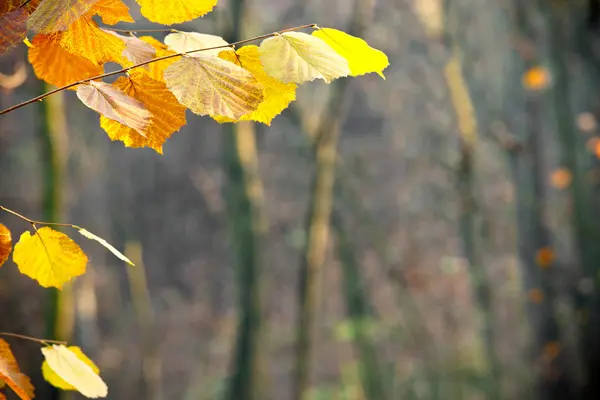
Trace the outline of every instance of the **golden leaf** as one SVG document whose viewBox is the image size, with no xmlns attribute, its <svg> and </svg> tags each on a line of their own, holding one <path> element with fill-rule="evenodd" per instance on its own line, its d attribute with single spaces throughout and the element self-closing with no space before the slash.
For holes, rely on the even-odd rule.
<svg viewBox="0 0 600 400">
<path fill-rule="evenodd" d="M 126 94 L 121 90 L 114 86 L 104 82 L 92 82 L 85 84 L 79 85 L 77 89 L 77 94 L 79 98 L 85 105 L 106 117 L 116 121 L 137 131 L 140 135 L 145 136 L 145 131 L 150 124 L 150 113 L 141 102 Z"/>
<path fill-rule="evenodd" d="M 104 24 L 111 25 L 117 24 L 119 22 L 128 22 L 132 23 L 135 22 L 129 12 L 129 7 L 121 0 L 99 0 L 92 8 L 90 12 L 92 14 L 99 14 Z"/>
<path fill-rule="evenodd" d="M 0 380 L 6 382 L 11 389 L 23 400 L 31 400 L 34 396 L 34 388 L 29 379 L 25 374 L 21 373 L 18 363 L 13 354 L 8 343 L 4 339 L 0 339 Z"/>
<path fill-rule="evenodd" d="M 108 393 L 108 389 L 104 381 L 100 378 L 93 362 L 84 355 L 79 348 L 73 346 L 68 348 L 63 345 L 52 345 L 41 349 L 49 369 L 62 379 L 62 381 L 54 380 L 55 376 L 44 374 L 46 379 L 53 384 L 66 384 L 71 386 L 85 396 L 91 398 L 106 397 Z"/>
<path fill-rule="evenodd" d="M 285 83 L 293 82 L 299 84 L 317 79 L 323 79 L 328 83 L 337 78 L 347 76 L 350 72 L 347 60 L 339 54 L 320 38 L 299 32 L 286 32 L 264 40 L 259 47 L 261 61 L 267 74 Z"/>
<path fill-rule="evenodd" d="M 173 57 L 163 60 L 154 62 L 148 65 L 148 75 L 152 78 L 156 80 L 164 82 L 164 70 L 169 66 L 181 58 L 182 57 Z M 156 58 L 158 58 L 174 54 L 177 54 L 169 49 L 166 45 L 150 36 L 144 36 L 139 39 L 151 45 L 155 49 L 156 53 Z"/>
<path fill-rule="evenodd" d="M 96 65 L 101 65 L 110 61 L 119 62 L 122 58 L 126 45 L 123 40 L 100 29 L 90 16 L 86 15 L 73 23 L 68 27 L 70 28 L 61 35 L 60 44 L 69 52 L 86 58 Z"/>
<path fill-rule="evenodd" d="M 9 256 L 12 250 L 12 239 L 10 230 L 4 225 L 0 223 L 0 267 L 5 263 Z"/>
<path fill-rule="evenodd" d="M 213 117 L 218 122 L 234 122 L 246 120 L 254 120 L 270 126 L 272 120 L 285 109 L 290 103 L 296 99 L 296 92 L 297 86 L 293 83 L 286 84 L 269 76 L 265 73 L 260 60 L 260 56 L 258 47 L 254 45 L 248 45 L 241 48 L 235 52 L 229 51 L 223 51 L 219 56 L 224 59 L 237 64 L 251 72 L 262 87 L 264 99 L 260 104 L 256 110 L 244 115 L 237 120 L 221 116 Z"/>
<path fill-rule="evenodd" d="M 209 56 L 200 54 L 196 57 L 184 57 L 169 66 L 164 72 L 164 78 L 167 86 L 179 101 L 193 112 L 197 114 L 215 116 L 220 115 L 238 119 L 257 108 L 263 99 L 262 88 L 255 77 L 248 71 L 232 63 L 217 57 Z"/>
<path fill-rule="evenodd" d="M 60 38 L 60 34 L 49 35 L 41 34 L 37 34 L 32 41 L 32 46 L 28 50 L 28 58 L 37 77 L 46 82 L 60 87 L 83 79 L 99 75 L 103 73 L 103 68 L 93 63 L 87 59 L 81 56 L 67 52 L 59 43 Z"/>
<path fill-rule="evenodd" d="M 144 17 L 153 22 L 168 25 L 189 21 L 202 16 L 211 11 L 216 5 L 219 0 L 135 0 L 141 5 L 141 12 Z"/>
<path fill-rule="evenodd" d="M 321 39 L 348 61 L 351 76 L 357 76 L 374 72 L 381 76 L 384 80 L 383 70 L 389 66 L 389 61 L 386 54 L 369 46 L 367 42 L 362 39 L 332 28 L 322 28 L 313 32 L 312 35 Z"/>
<path fill-rule="evenodd" d="M 39 33 L 49 33 L 66 30 L 69 26 L 83 15 L 89 11 L 98 0 L 42 0 L 39 5 L 31 15 L 27 21 L 27 25 L 30 30 Z"/>
<path fill-rule="evenodd" d="M 70 280 L 85 273 L 88 258 L 77 244 L 66 235 L 49 227 L 42 227 L 32 236 L 29 231 L 23 233 L 14 248 L 13 259 L 22 273 L 37 281 L 43 287 L 54 287 L 61 289 L 64 284 Z"/>
<path fill-rule="evenodd" d="M 144 105 L 152 115 L 151 122 L 145 133 L 145 137 L 134 130 L 116 121 L 111 120 L 105 117 L 101 117 L 100 124 L 112 140 L 122 140 L 127 147 L 151 147 L 162 155 L 162 147 L 164 143 L 172 134 L 180 129 L 186 122 L 185 112 L 186 108 L 179 103 L 173 94 L 169 91 L 164 82 L 158 81 L 150 77 L 141 70 L 133 70 L 129 77 L 120 77 L 113 85 Z"/>
</svg>

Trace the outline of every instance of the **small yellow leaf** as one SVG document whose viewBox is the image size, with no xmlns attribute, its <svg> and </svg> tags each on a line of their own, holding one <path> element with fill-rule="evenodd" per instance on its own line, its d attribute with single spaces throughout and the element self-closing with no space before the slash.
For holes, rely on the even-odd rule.
<svg viewBox="0 0 600 400">
<path fill-rule="evenodd" d="M 118 258 L 133 266 L 134 266 L 133 262 L 115 248 L 104 239 L 90 232 L 85 229 L 79 229 L 79 233 L 88 239 L 96 241 L 106 248 Z"/>
<path fill-rule="evenodd" d="M 104 24 L 111 25 L 117 24 L 119 22 L 128 22 L 132 23 L 135 22 L 129 12 L 129 7 L 121 0 L 99 0 L 91 9 L 90 13 L 100 15 Z"/>
<path fill-rule="evenodd" d="M 103 73 L 103 68 L 93 63 L 87 59 L 79 55 L 68 52 L 60 45 L 60 34 L 47 35 L 43 34 L 38 34 L 33 38 L 32 45 L 28 50 L 28 58 L 37 77 L 46 82 L 59 87 L 84 79 L 99 75 Z"/>
<path fill-rule="evenodd" d="M 49 227 L 42 227 L 32 236 L 29 231 L 24 232 L 15 246 L 13 254 L 13 259 L 22 273 L 38 281 L 42 287 L 54 287 L 61 289 L 64 284 L 73 278 L 81 275 L 85 272 L 88 259 L 80 247 L 66 235 Z"/>
<path fill-rule="evenodd" d="M 42 366 L 43 375 L 46 380 L 55 386 L 62 388 L 75 389 L 88 398 L 93 398 L 106 397 L 108 393 L 108 389 L 105 383 L 98 374 L 99 370 L 91 360 L 83 354 L 79 348 L 72 346 L 68 348 L 63 345 L 53 345 L 41 348 L 46 361 L 43 363 L 47 365 L 46 372 Z"/>
<path fill-rule="evenodd" d="M 31 400 L 34 396 L 34 388 L 27 376 L 20 372 L 20 369 L 17 361 L 12 352 L 9 344 L 4 339 L 0 339 L 0 381 L 5 381 L 17 395 L 23 400 Z"/>
<path fill-rule="evenodd" d="M 222 51 L 219 56 L 224 59 L 234 63 L 251 72 L 263 88 L 263 93 L 264 99 L 255 111 L 246 114 L 239 119 L 239 121 L 251 120 L 270 125 L 272 120 L 285 109 L 290 103 L 296 99 L 296 92 L 297 86 L 293 83 L 286 84 L 269 76 L 265 73 L 261 63 L 258 47 L 254 45 L 248 45 L 241 48 L 235 52 L 229 51 Z M 215 116 L 214 118 L 218 123 L 229 122 L 236 122 L 238 121 L 230 118 L 221 116 Z"/>
<path fill-rule="evenodd" d="M 385 53 L 369 46 L 367 42 L 362 39 L 332 28 L 322 28 L 313 32 L 312 35 L 322 39 L 340 55 L 348 61 L 351 76 L 357 76 L 374 72 L 381 76 L 384 80 L 383 70 L 389 66 L 389 60 Z"/>
<path fill-rule="evenodd" d="M 265 71 L 268 75 L 279 80 L 284 83 L 295 83 L 300 84 L 317 79 L 322 79 L 329 83 L 335 79 L 346 76 L 351 72 L 346 59 L 339 54 L 320 38 L 299 32 L 286 32 L 264 40 L 259 47 L 261 61 Z"/>
<path fill-rule="evenodd" d="M 162 24 L 169 25 L 193 20 L 204 15 L 212 10 L 216 5 L 218 0 L 135 0 L 140 4 L 142 15 L 150 21 Z"/>
<path fill-rule="evenodd" d="M 179 101 L 193 112 L 197 114 L 215 116 L 220 115 L 235 119 L 255 110 L 263 100 L 262 88 L 255 77 L 248 71 L 232 63 L 217 57 L 199 54 L 195 57 L 183 57 L 165 69 L 164 78 L 167 86 Z"/>
<path fill-rule="evenodd" d="M 5 263 L 9 256 L 12 250 L 12 242 L 11 233 L 9 229 L 4 225 L 0 223 L 0 267 Z"/>
</svg>

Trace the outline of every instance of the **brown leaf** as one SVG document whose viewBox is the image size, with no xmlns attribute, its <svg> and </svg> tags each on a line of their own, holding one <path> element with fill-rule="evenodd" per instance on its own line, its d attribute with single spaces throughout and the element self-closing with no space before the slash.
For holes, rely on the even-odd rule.
<svg viewBox="0 0 600 400">
<path fill-rule="evenodd" d="M 5 381 L 18 396 L 23 400 L 31 400 L 34 396 L 34 388 L 29 379 L 26 375 L 20 372 L 19 366 L 10 348 L 10 345 L 4 340 L 0 338 L 0 380 Z"/>
<path fill-rule="evenodd" d="M 9 256 L 12 250 L 12 242 L 11 233 L 9 229 L 4 225 L 0 223 L 0 267 L 5 263 Z"/>
</svg>

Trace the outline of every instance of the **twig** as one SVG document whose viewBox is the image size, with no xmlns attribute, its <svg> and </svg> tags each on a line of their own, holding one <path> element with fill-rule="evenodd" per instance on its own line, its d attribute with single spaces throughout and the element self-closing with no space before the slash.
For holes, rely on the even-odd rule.
<svg viewBox="0 0 600 400">
<path fill-rule="evenodd" d="M 33 225 L 49 225 L 67 227 L 80 230 L 84 229 L 76 225 L 66 223 L 44 222 L 31 219 L 22 215 L 17 212 L 0 205 L 0 210 L 7 212 Z"/>
<path fill-rule="evenodd" d="M 177 53 L 160 57 L 133 65 L 116 71 L 102 74 L 74 82 L 50 91 L 26 101 L 0 111 L 0 115 L 3 115 L 22 107 L 42 100 L 51 95 L 81 84 L 83 84 L 94 80 L 112 76 L 127 72 L 135 68 L 141 67 L 155 62 L 199 52 L 224 48 L 234 48 L 239 45 L 272 37 L 285 32 L 294 31 L 309 28 L 318 28 L 317 24 L 308 24 L 299 26 L 259 36 L 252 38 L 239 41 L 226 45 L 217 46 L 206 48 L 192 50 L 185 52 Z"/>
<path fill-rule="evenodd" d="M 68 343 L 64 341 L 63 341 L 47 339 L 39 339 L 32 337 L 24 335 L 14 333 L 6 332 L 0 332 L 0 336 L 4 336 L 13 337 L 17 338 L 36 342 L 44 345 L 53 344 L 60 344 L 65 345 Z"/>
</svg>

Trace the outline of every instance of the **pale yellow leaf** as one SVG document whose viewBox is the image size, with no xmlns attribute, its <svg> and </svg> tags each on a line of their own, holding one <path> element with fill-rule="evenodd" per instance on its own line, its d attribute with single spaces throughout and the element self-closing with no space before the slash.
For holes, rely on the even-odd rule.
<svg viewBox="0 0 600 400">
<path fill-rule="evenodd" d="M 321 39 L 348 61 L 351 76 L 357 76 L 375 72 L 384 79 L 383 70 L 389 66 L 389 60 L 385 53 L 369 46 L 367 42 L 362 39 L 332 28 L 322 28 L 313 32 L 312 35 Z"/>
<path fill-rule="evenodd" d="M 290 103 L 296 99 L 296 92 L 297 86 L 293 83 L 284 84 L 278 80 L 271 77 L 266 74 L 261 63 L 258 47 L 254 45 L 248 45 L 241 48 L 235 52 L 229 51 L 222 51 L 219 57 L 232 62 L 251 72 L 261 85 L 263 89 L 264 100 L 256 110 L 242 116 L 239 120 L 252 120 L 269 125 L 273 119 L 285 109 Z M 218 122 L 236 122 L 237 120 L 221 116 L 217 116 L 213 118 Z"/>
<path fill-rule="evenodd" d="M 193 20 L 204 15 L 212 10 L 216 5 L 219 0 L 135 0 L 140 4 L 142 15 L 150 21 L 162 24 L 169 25 Z"/>
<path fill-rule="evenodd" d="M 104 82 L 90 82 L 78 86 L 77 95 L 84 104 L 104 116 L 108 118 L 116 121 L 137 131 L 140 135 L 145 136 L 145 131 L 150 124 L 151 115 L 142 102 L 128 95 L 121 90 L 114 86 Z"/>
<path fill-rule="evenodd" d="M 164 42 L 170 49 L 177 53 L 184 53 L 193 50 L 223 46 L 228 46 L 228 43 L 222 37 L 213 35 L 194 32 L 177 32 L 169 34 L 165 37 Z M 190 54 L 192 57 L 200 54 L 218 56 L 219 54 L 224 48 L 219 48 Z"/>
<path fill-rule="evenodd" d="M 79 233 L 87 238 L 98 242 L 112 253 L 118 258 L 133 266 L 134 266 L 133 262 L 130 260 L 104 239 L 90 232 L 85 229 L 79 229 Z"/>
<path fill-rule="evenodd" d="M 55 372 L 50 366 L 46 360 L 42 364 L 42 373 L 45 380 L 54 386 L 60 389 L 65 390 L 77 390 L 74 386 L 68 383 Z M 92 360 L 87 357 L 78 346 L 68 346 L 67 349 L 74 353 L 79 359 L 89 366 L 90 366 L 94 373 L 99 374 L 99 369 Z"/>
<path fill-rule="evenodd" d="M 108 393 L 108 389 L 105 383 L 93 368 L 85 360 L 81 358 L 74 352 L 63 345 L 54 345 L 41 348 L 41 350 L 50 369 L 66 383 L 70 385 L 86 397 L 93 398 L 106 397 Z"/>
<path fill-rule="evenodd" d="M 347 76 L 350 72 L 347 60 L 340 55 L 326 43 L 322 40 L 314 36 L 299 32 L 286 32 L 264 40 L 259 47 L 260 58 L 266 73 L 284 83 L 295 83 L 300 84 L 317 79 L 322 79 L 328 83 L 337 78 Z"/>
<path fill-rule="evenodd" d="M 262 88 L 255 77 L 248 71 L 232 63 L 217 57 L 202 55 L 195 57 L 184 57 L 166 68 L 164 72 L 164 78 L 167 86 L 179 101 L 193 112 L 197 114 L 215 116 L 220 115 L 235 119 L 255 110 L 263 100 Z"/>
<path fill-rule="evenodd" d="M 124 42 L 126 46 L 122 53 L 121 61 L 115 61 L 124 67 L 127 67 L 148 61 L 156 57 L 156 49 L 150 44 L 134 36 L 124 36 L 112 31 L 104 31 L 118 38 Z M 141 68 L 149 69 L 149 65 L 146 65 Z"/>
<path fill-rule="evenodd" d="M 42 227 L 32 236 L 29 231 L 23 233 L 14 248 L 13 259 L 22 273 L 37 281 L 43 287 L 54 287 L 61 289 L 64 284 L 70 280 L 85 273 L 88 258 L 77 244 L 66 235 L 49 227 Z"/>
</svg>

